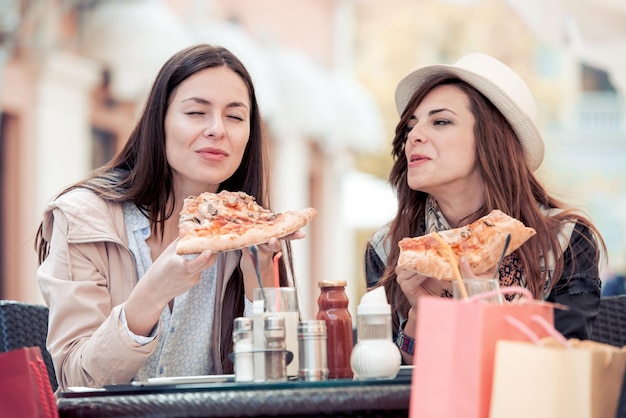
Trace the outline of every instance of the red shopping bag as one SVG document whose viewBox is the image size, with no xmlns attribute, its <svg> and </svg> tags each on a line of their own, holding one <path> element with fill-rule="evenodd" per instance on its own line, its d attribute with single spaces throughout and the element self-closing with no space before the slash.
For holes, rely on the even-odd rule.
<svg viewBox="0 0 626 418">
<path fill-rule="evenodd" d="M 32 417 L 53 418 L 58 417 L 58 411 L 45 364 L 39 347 L 27 347 L 0 354 L 0 410 L 3 417 L 13 417 L 28 418 Z"/>
<path fill-rule="evenodd" d="M 518 329 L 509 325 L 504 318 L 511 316 L 526 324 L 540 336 L 547 336 L 546 330 L 530 318 L 538 314 L 551 324 L 554 323 L 553 305 L 532 301 L 532 296 L 526 289 L 514 287 L 500 289 L 500 293 L 521 293 L 527 296 L 516 303 L 492 304 L 482 302 L 474 297 L 462 300 L 424 296 L 419 299 L 413 374 L 412 379 L 409 416 L 413 418 L 488 418 L 490 406 L 495 348 L 497 340 L 527 341 L 527 337 Z"/>
</svg>

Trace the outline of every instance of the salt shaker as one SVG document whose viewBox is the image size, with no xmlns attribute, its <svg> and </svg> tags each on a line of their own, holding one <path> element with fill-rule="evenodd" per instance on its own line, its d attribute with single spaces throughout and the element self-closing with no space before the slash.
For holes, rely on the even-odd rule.
<svg viewBox="0 0 626 418">
<path fill-rule="evenodd" d="M 287 381 L 286 362 L 285 326 L 284 318 L 276 316 L 266 316 L 265 321 L 265 381 Z"/>
<path fill-rule="evenodd" d="M 234 366 L 235 382 L 249 382 L 254 380 L 253 351 L 253 325 L 252 318 L 244 317 L 239 317 L 234 319 L 233 328 L 233 340 Z"/>
<path fill-rule="evenodd" d="M 265 347 L 265 338 L 264 333 L 265 325 L 264 302 L 263 300 L 255 300 L 253 303 L 253 349 L 254 353 L 253 356 L 254 378 L 254 382 L 261 382 L 265 381 L 265 355 L 264 351 Z"/>
<path fill-rule="evenodd" d="M 326 321 L 327 349 L 327 361 L 329 372 L 329 379 L 352 378 L 353 374 L 350 363 L 350 359 L 353 346 L 353 327 L 352 318 L 348 309 L 349 300 L 345 292 L 346 281 L 320 281 L 319 286 L 321 290 L 318 299 L 318 306 L 319 308 L 316 319 Z"/>
<path fill-rule="evenodd" d="M 327 357 L 326 324 L 324 320 L 305 320 L 298 324 L 299 371 L 300 379 L 308 381 L 318 381 L 327 379 L 329 371 L 327 365 Z"/>
<path fill-rule="evenodd" d="M 387 301 L 384 287 L 378 287 L 364 295 L 357 309 L 357 342 L 351 354 L 351 365 L 356 379 L 393 379 L 399 371 L 401 363 L 401 355 L 398 348 L 392 340 L 391 317 L 391 308 Z"/>
</svg>

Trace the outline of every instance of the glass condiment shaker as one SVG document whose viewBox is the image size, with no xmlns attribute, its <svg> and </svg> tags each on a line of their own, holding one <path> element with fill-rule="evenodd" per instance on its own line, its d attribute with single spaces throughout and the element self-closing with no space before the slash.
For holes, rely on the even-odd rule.
<svg viewBox="0 0 626 418">
<path fill-rule="evenodd" d="M 234 366 L 235 382 L 249 382 L 254 380 L 253 353 L 253 323 L 252 318 L 246 317 L 239 317 L 234 319 L 233 328 L 233 340 Z"/>
<path fill-rule="evenodd" d="M 316 319 L 326 321 L 327 348 L 327 363 L 329 371 L 328 377 L 331 379 L 352 378 L 353 374 L 350 362 L 351 353 L 353 348 L 353 325 L 352 318 L 348 309 L 349 300 L 345 291 L 346 281 L 320 281 L 318 284 L 320 288 L 320 294 L 318 298 L 318 311 Z"/>
<path fill-rule="evenodd" d="M 284 317 L 274 316 L 266 316 L 265 319 L 265 381 L 287 381 L 286 362 L 285 324 Z"/>
</svg>

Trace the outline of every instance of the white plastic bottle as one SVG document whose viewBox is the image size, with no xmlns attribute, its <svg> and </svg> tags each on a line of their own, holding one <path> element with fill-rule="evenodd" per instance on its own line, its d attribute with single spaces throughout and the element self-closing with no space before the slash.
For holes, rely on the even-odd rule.
<svg viewBox="0 0 626 418">
<path fill-rule="evenodd" d="M 365 294 L 357 308 L 357 343 L 353 349 L 351 356 L 351 365 L 355 379 L 393 379 L 399 371 L 401 363 L 401 355 L 397 346 L 392 340 L 391 317 L 391 308 L 387 301 L 384 287 L 379 287 Z"/>
</svg>

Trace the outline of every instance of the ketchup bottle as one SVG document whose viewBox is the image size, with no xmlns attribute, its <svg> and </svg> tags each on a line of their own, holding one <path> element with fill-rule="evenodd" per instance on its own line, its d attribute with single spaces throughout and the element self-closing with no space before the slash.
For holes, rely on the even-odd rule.
<svg viewBox="0 0 626 418">
<path fill-rule="evenodd" d="M 317 314 L 316 319 L 325 321 L 327 332 L 327 363 L 329 372 L 328 379 L 333 379 L 352 378 L 353 374 L 350 361 L 353 345 L 353 337 L 352 318 L 348 309 L 349 300 L 345 292 L 346 281 L 322 281 L 318 283 L 321 290 L 318 299 L 318 306 L 319 310 Z"/>
</svg>

